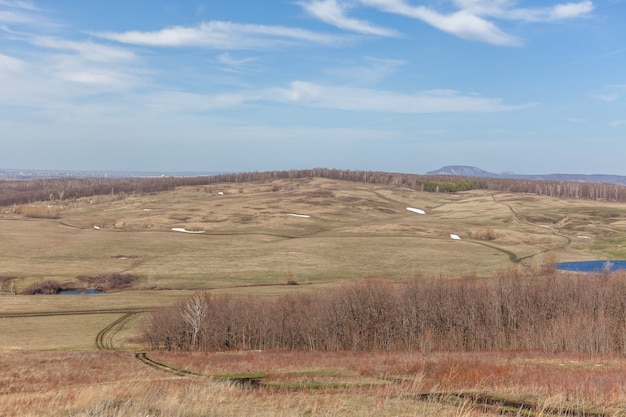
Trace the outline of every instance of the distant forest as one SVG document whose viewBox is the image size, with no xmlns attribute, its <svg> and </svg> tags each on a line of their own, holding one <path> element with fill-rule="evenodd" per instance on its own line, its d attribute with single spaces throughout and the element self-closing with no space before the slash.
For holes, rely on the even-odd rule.
<svg viewBox="0 0 626 417">
<path fill-rule="evenodd" d="M 476 189 L 503 192 L 526 193 L 553 197 L 598 200 L 621 202 L 626 201 L 626 186 L 604 183 L 595 183 L 498 178 L 482 178 L 451 176 L 440 176 L 317 168 L 316 169 L 236 173 L 191 177 L 168 177 L 116 179 L 95 178 L 64 178 L 29 180 L 0 180 L 0 205 L 5 206 L 43 201 L 64 200 L 108 194 L 143 194 L 170 190 L 180 186 L 202 186 L 223 183 L 239 183 L 285 179 L 323 178 L 407 188 L 419 191 L 451 193 Z"/>
</svg>

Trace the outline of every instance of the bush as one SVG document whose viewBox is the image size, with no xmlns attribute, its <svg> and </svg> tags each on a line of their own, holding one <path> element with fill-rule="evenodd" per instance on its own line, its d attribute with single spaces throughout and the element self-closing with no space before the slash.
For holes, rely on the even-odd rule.
<svg viewBox="0 0 626 417">
<path fill-rule="evenodd" d="M 55 206 L 17 206 L 14 210 L 15 213 L 30 218 L 56 219 L 60 218 L 60 208 Z"/>
<path fill-rule="evenodd" d="M 94 289 L 106 291 L 131 287 L 139 278 L 138 276 L 130 274 L 103 274 L 95 276 L 78 276 L 76 280 L 86 283 Z"/>
<path fill-rule="evenodd" d="M 67 283 L 60 283 L 56 281 L 50 280 L 45 280 L 31 285 L 22 291 L 23 294 L 28 295 L 42 294 L 49 295 L 56 294 L 64 290 L 69 289 L 73 289 L 72 285 Z"/>
<path fill-rule="evenodd" d="M 399 349 L 480 351 L 495 350 L 535 350 L 547 352 L 626 353 L 626 312 L 623 301 L 626 296 L 626 273 L 615 273 L 608 276 L 571 274 L 534 275 L 517 271 L 508 271 L 490 280 L 416 279 L 401 283 L 392 283 L 382 280 L 369 280 L 314 294 L 302 293 L 274 299 L 256 299 L 205 295 L 195 298 L 194 309 L 197 313 L 193 321 L 189 321 L 190 299 L 182 300 L 177 305 L 156 311 L 144 332 L 147 340 L 154 346 L 183 350 L 294 349 L 332 351 L 341 350 L 384 350 Z"/>
</svg>

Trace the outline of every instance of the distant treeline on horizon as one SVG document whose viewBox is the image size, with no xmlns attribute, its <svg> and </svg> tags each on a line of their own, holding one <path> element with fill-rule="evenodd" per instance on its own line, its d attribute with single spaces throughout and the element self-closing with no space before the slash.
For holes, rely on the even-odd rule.
<svg viewBox="0 0 626 417">
<path fill-rule="evenodd" d="M 542 196 L 622 202 L 626 201 L 626 186 L 603 183 L 497 178 L 484 178 L 393 173 L 372 171 L 357 171 L 321 168 L 314 169 L 233 173 L 199 176 L 171 176 L 120 178 L 53 178 L 29 180 L 0 180 L 0 205 L 24 204 L 40 201 L 63 200 L 100 195 L 139 194 L 171 190 L 179 186 L 205 186 L 222 183 L 239 183 L 263 181 L 320 178 L 406 188 L 418 191 L 451 193 L 473 190 L 485 190 L 501 192 L 528 193 Z"/>
</svg>

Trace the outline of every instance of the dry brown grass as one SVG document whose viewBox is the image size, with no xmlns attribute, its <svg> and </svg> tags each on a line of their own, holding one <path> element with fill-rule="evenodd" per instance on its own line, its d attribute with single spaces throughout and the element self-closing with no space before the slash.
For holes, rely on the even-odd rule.
<svg viewBox="0 0 626 417">
<path fill-rule="evenodd" d="M 232 374 L 255 371 L 267 372 L 268 386 L 252 389 L 209 377 L 177 377 L 146 367 L 126 352 L 92 352 L 62 353 L 20 352 L 11 354 L 0 353 L 0 416 L 203 416 L 284 415 L 347 416 L 467 416 L 490 415 L 503 407 L 492 406 L 487 409 L 466 397 L 453 405 L 454 395 L 480 394 L 485 398 L 521 401 L 527 405 L 536 404 L 538 412 L 534 415 L 552 415 L 540 411 L 550 403 L 563 411 L 555 415 L 565 416 L 567 410 L 601 410 L 612 416 L 622 415 L 626 410 L 626 393 L 622 383 L 626 375 L 626 361 L 616 358 L 589 358 L 569 355 L 549 356 L 527 353 L 501 353 L 479 354 L 458 353 L 376 352 L 363 353 L 343 352 L 321 354 L 313 352 L 241 352 L 209 354 L 159 354 L 157 359 L 212 374 Z M 434 394 L 447 393 L 449 397 L 439 397 Z"/>
<path fill-rule="evenodd" d="M 484 277 L 512 264 L 511 259 L 526 258 L 524 266 L 550 249 L 560 261 L 626 257 L 623 235 L 626 230 L 626 204 L 562 199 L 480 191 L 452 195 L 420 193 L 405 189 L 323 179 L 307 179 L 186 187 L 162 193 L 55 201 L 54 212 L 60 219 L 31 218 L 5 209 L 0 216 L 0 275 L 14 278 L 16 291 L 43 280 L 71 281 L 80 276 L 126 273 L 141 276 L 136 290 L 96 296 L 9 296 L 9 283 L 4 281 L 0 298 L 0 314 L 140 308 L 168 305 L 198 289 L 211 289 L 212 293 L 267 296 L 332 287 L 363 276 L 383 276 L 396 280 L 422 273 L 426 275 Z M 272 387 L 252 391 L 206 378 L 179 378 L 145 367 L 128 352 L 92 352 L 96 334 L 122 314 L 6 318 L 0 319 L 0 416 L 227 416 L 250 415 L 378 416 L 382 415 L 469 416 L 486 414 L 472 400 L 462 399 L 454 406 L 430 400 L 417 401 L 418 393 L 471 391 L 543 404 L 554 403 L 565 409 L 595 407 L 608 410 L 610 415 L 623 415 L 626 402 L 623 385 L 626 375 L 623 358 L 521 353 L 459 353 L 379 352 L 360 353 L 258 352 L 203 354 L 154 354 L 163 361 L 213 375 L 264 371 Z M 134 350 L 140 314 L 113 338 L 115 346 Z M 469 241 L 470 233 L 492 227 L 492 240 Z M 172 232 L 173 227 L 206 231 L 197 235 Z M 406 206 L 426 209 L 425 217 L 406 211 Z M 31 211 L 46 214 L 48 203 L 42 203 Z M 310 218 L 295 218 L 287 213 L 308 214 Z M 451 241 L 450 233 L 459 234 L 463 241 Z M 292 278 L 303 286 L 286 285 Z"/>
<path fill-rule="evenodd" d="M 469 273 L 487 275 L 510 264 L 510 252 L 517 259 L 536 255 L 547 249 L 558 249 L 559 259 L 569 260 L 616 256 L 626 251 L 616 240 L 626 229 L 626 204 L 565 200 L 514 194 L 493 194 L 483 191 L 464 192 L 457 195 L 423 193 L 404 189 L 322 179 L 307 179 L 192 187 L 182 187 L 171 191 L 113 199 L 80 199 L 55 203 L 61 211 L 61 220 L 27 219 L 7 213 L 0 221 L 0 269 L 3 275 L 18 277 L 15 283 L 18 290 L 45 279 L 67 282 L 81 275 L 129 273 L 141 276 L 139 286 L 145 288 L 220 288 L 239 285 L 284 283 L 284 271 L 292 270 L 301 282 L 317 284 L 372 275 L 405 278 L 419 272 L 455 275 Z M 473 234 L 479 235 L 489 227 L 492 232 L 486 246 L 467 240 Z M 176 227 L 207 232 L 194 235 L 172 232 Z M 428 215 L 423 216 L 407 211 L 407 206 L 425 209 Z M 451 241 L 450 233 L 461 236 L 463 241 Z M 292 217 L 289 213 L 307 214 L 310 218 Z M 591 239 L 578 239 L 579 234 L 589 235 Z"/>
</svg>

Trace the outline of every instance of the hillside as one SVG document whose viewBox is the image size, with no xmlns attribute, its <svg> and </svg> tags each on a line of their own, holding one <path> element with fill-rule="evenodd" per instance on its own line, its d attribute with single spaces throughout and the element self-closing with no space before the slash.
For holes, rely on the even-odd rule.
<svg viewBox="0 0 626 417">
<path fill-rule="evenodd" d="M 170 189 L 133 194 L 126 192 L 87 197 L 75 197 L 6 207 L 0 219 L 0 249 L 4 255 L 0 263 L 1 276 L 14 277 L 20 290 L 42 280 L 73 281 L 79 276 L 95 277 L 101 274 L 132 274 L 142 278 L 135 285 L 141 288 L 222 288 L 237 285 L 283 285 L 288 279 L 313 284 L 371 276 L 383 276 L 395 279 L 410 277 L 418 273 L 487 275 L 514 264 L 530 266 L 548 251 L 556 251 L 560 260 L 615 259 L 626 257 L 626 250 L 620 243 L 626 221 L 626 204 L 580 199 L 575 202 L 542 196 L 489 190 L 473 190 L 450 193 L 418 191 L 405 187 L 323 178 L 278 178 L 243 182 L 224 182 L 207 185 L 174 186 Z"/>
<path fill-rule="evenodd" d="M 473 166 L 454 165 L 443 167 L 437 170 L 427 172 L 426 175 L 447 175 L 484 178 L 502 178 L 541 181 L 553 181 L 576 182 L 599 183 L 609 184 L 626 185 L 626 176 L 601 174 L 586 175 L 584 174 L 561 174 L 557 173 L 551 174 L 527 175 L 508 172 L 502 173 L 493 173 Z"/>
</svg>

